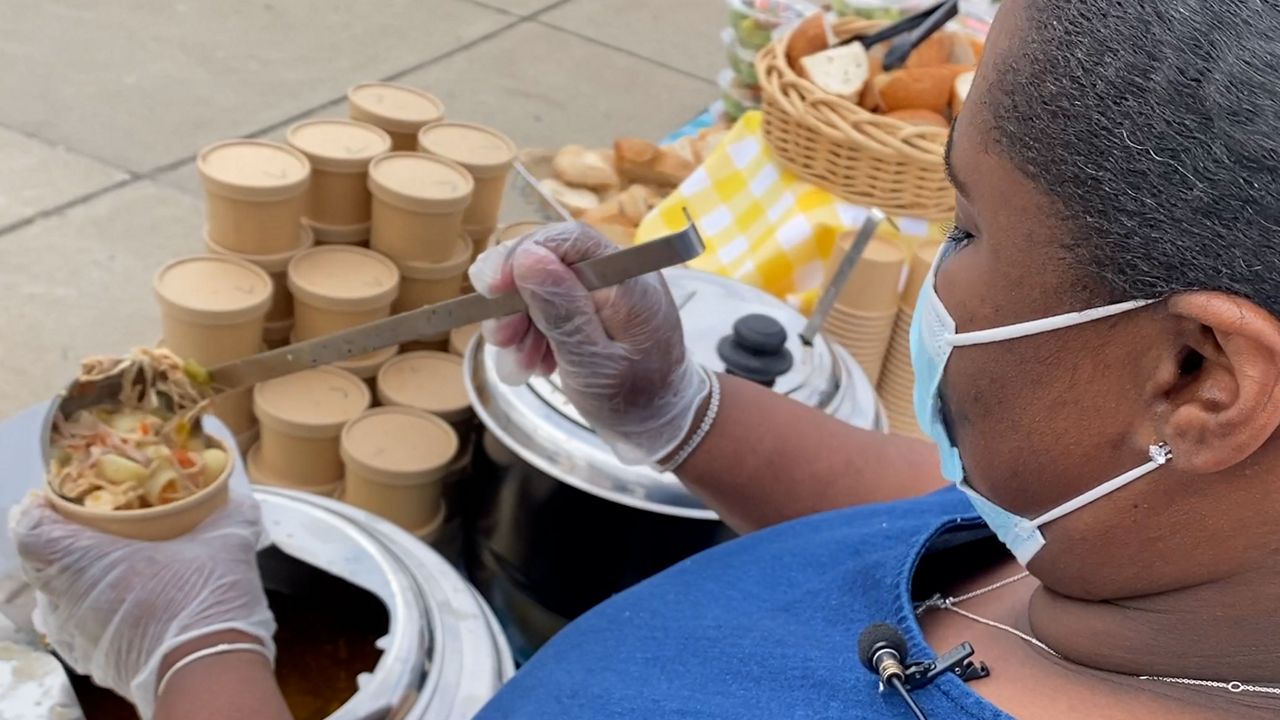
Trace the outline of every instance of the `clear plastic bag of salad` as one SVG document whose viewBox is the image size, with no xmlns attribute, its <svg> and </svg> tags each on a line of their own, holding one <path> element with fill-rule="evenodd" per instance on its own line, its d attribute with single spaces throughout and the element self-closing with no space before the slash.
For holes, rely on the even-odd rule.
<svg viewBox="0 0 1280 720">
<path fill-rule="evenodd" d="M 726 0 L 729 11 L 730 28 L 736 36 L 738 45 L 749 51 L 757 51 L 765 47 L 773 38 L 776 31 L 788 27 L 820 9 L 820 5 L 804 0 Z"/>
</svg>

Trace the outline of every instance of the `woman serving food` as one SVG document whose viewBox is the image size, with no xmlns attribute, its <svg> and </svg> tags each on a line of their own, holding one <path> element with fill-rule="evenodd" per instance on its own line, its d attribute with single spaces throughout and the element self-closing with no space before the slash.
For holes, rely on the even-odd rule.
<svg viewBox="0 0 1280 720">
<path fill-rule="evenodd" d="M 924 289 L 912 332 L 917 414 L 935 445 L 858 431 L 748 382 L 706 374 L 685 356 L 676 306 L 657 276 L 588 295 L 565 266 L 612 249 L 588 228 L 561 224 L 484 254 L 471 272 L 483 292 L 520 291 L 531 310 L 485 329 L 488 340 L 505 349 L 509 381 L 558 368 L 565 393 L 624 461 L 675 466 L 680 478 L 745 536 L 695 557 L 589 611 L 546 645 L 480 715 L 484 718 L 911 718 L 908 707 L 859 666 L 858 637 L 869 624 L 887 622 L 904 634 L 909 658 L 924 660 L 968 640 L 992 674 L 968 683 L 949 673 L 911 696 L 930 718 L 1270 718 L 1280 713 L 1279 567 L 1280 465 L 1280 281 L 1272 267 L 1280 247 L 1277 129 L 1280 125 L 1280 8 L 1256 2 L 1006 0 L 994 26 L 972 92 L 953 129 L 948 160 L 957 193 L 956 225 Z M 16 511 L 11 524 L 29 575 L 49 605 L 78 608 L 46 619 L 56 647 L 81 668 L 103 653 L 113 662 L 98 678 L 162 718 L 286 718 L 268 664 L 271 624 L 252 563 L 257 521 L 251 506 L 234 505 L 184 539 L 152 544 L 117 542 L 66 522 L 37 502 Z M 198 546 L 204 559 L 196 579 L 185 568 Z M 146 572 L 145 591 L 126 580 Z"/>
</svg>

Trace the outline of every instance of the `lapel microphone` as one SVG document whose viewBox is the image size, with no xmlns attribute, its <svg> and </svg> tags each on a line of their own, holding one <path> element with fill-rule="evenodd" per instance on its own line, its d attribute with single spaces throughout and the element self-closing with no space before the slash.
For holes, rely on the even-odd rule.
<svg viewBox="0 0 1280 720">
<path fill-rule="evenodd" d="M 905 666 L 908 651 L 906 640 L 896 628 L 888 624 L 879 623 L 867 627 L 859 636 L 859 657 L 866 668 L 878 676 L 883 687 L 893 688 L 905 702 L 917 720 L 928 720 L 923 712 L 911 697 L 905 684 L 907 670 Z"/>
</svg>

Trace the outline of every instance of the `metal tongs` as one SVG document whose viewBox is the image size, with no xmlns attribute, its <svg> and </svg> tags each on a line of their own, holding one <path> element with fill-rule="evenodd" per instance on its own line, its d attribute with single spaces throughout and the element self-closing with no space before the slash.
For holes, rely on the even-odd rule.
<svg viewBox="0 0 1280 720">
<path fill-rule="evenodd" d="M 944 0 L 940 3 L 901 20 L 877 32 L 867 36 L 851 38 L 836 44 L 843 45 L 858 42 L 868 49 L 880 43 L 897 38 L 885 54 L 883 65 L 886 71 L 897 69 L 903 65 L 912 51 L 927 38 L 959 14 L 959 0 Z"/>
<path fill-rule="evenodd" d="M 220 393 L 241 388 L 306 369 L 329 364 L 425 337 L 437 336 L 459 327 L 524 311 L 527 307 L 519 294 L 512 292 L 491 298 L 474 293 L 424 307 L 316 339 L 305 341 L 221 365 L 207 371 L 207 377 L 195 378 Z M 687 210 L 688 226 L 684 230 L 625 249 L 586 260 L 569 266 L 586 289 L 592 291 L 615 285 L 635 277 L 685 263 L 699 256 L 704 251 L 704 242 Z M 55 418 L 59 415 L 69 419 L 76 411 L 103 405 L 115 405 L 123 390 L 123 374 L 117 373 L 90 382 L 74 381 L 55 398 L 44 421 L 42 439 L 46 463 L 50 458 L 49 441 Z"/>
</svg>

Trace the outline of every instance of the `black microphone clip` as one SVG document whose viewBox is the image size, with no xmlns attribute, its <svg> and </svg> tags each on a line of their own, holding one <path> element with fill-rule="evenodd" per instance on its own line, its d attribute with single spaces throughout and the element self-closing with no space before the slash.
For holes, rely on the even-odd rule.
<svg viewBox="0 0 1280 720">
<path fill-rule="evenodd" d="M 964 642 L 931 661 L 926 661 L 909 665 L 904 668 L 904 682 L 909 689 L 914 690 L 926 687 L 944 674 L 954 674 L 966 683 L 990 676 L 990 670 L 984 662 L 975 663 L 969 659 L 976 653 L 970 642 Z"/>
</svg>

